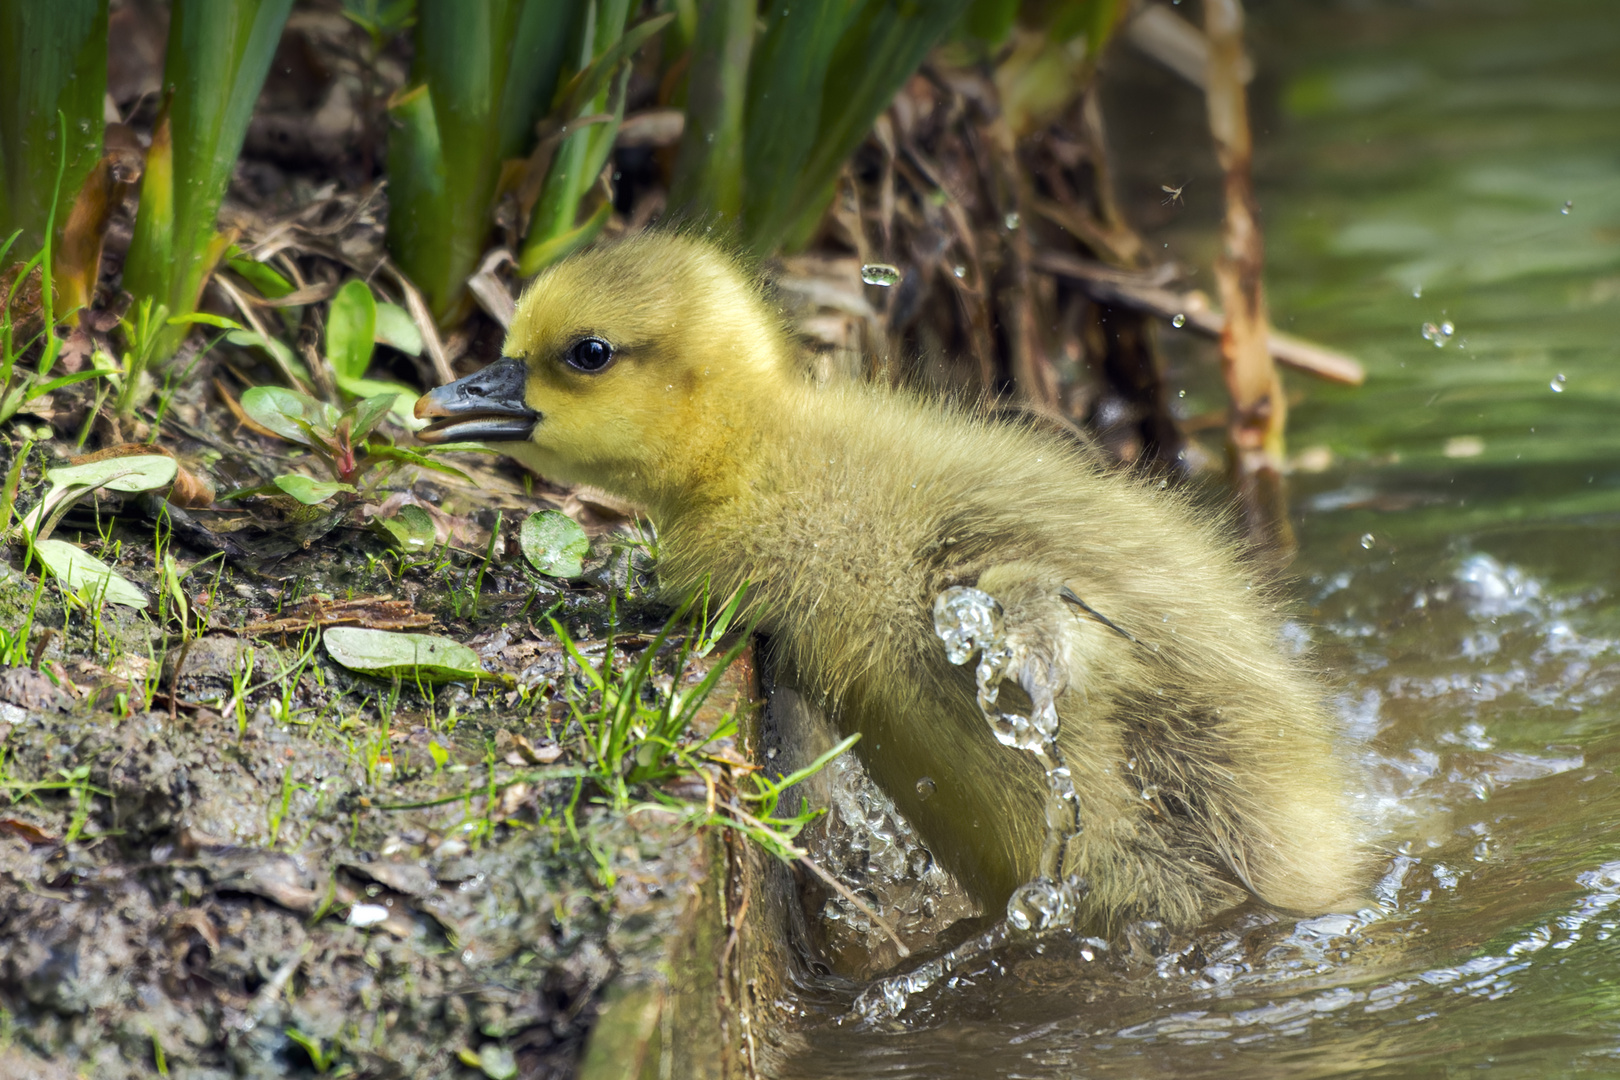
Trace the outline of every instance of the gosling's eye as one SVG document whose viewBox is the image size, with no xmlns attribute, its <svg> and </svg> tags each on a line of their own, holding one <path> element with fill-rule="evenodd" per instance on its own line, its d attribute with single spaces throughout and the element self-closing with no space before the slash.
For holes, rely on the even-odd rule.
<svg viewBox="0 0 1620 1080">
<path fill-rule="evenodd" d="M 592 373 L 600 372 L 610 365 L 614 357 L 613 348 L 607 341 L 597 337 L 586 337 L 573 344 L 566 354 L 567 363 L 572 367 L 583 372 Z"/>
</svg>

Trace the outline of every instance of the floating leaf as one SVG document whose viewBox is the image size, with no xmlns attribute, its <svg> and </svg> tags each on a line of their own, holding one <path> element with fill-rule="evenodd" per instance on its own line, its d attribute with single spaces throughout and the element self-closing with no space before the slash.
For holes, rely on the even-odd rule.
<svg viewBox="0 0 1620 1080">
<path fill-rule="evenodd" d="M 582 571 L 582 561 L 589 549 L 589 540 L 580 525 L 563 513 L 556 511 L 542 511 L 532 515 L 522 524 L 519 537 L 522 550 L 531 563 L 543 574 L 556 577 L 578 577 Z"/>
<path fill-rule="evenodd" d="M 413 356 L 420 356 L 424 348 L 422 335 L 414 320 L 405 308 L 391 303 L 381 302 L 376 304 L 374 337 L 377 343 L 387 345 Z"/>
<path fill-rule="evenodd" d="M 326 335 L 327 356 L 336 374 L 353 378 L 361 378 L 369 366 L 374 346 L 376 318 L 376 304 L 369 286 L 361 280 L 351 279 L 334 296 L 329 311 Z"/>
<path fill-rule="evenodd" d="M 352 484 L 318 480 L 299 474 L 284 474 L 273 478 L 277 488 L 306 505 L 314 505 L 325 501 L 340 492 L 355 492 L 356 488 Z"/>
<path fill-rule="evenodd" d="M 34 552 L 49 573 L 60 580 L 72 591 L 101 596 L 107 602 L 140 609 L 148 607 L 148 599 L 141 590 L 105 563 L 72 544 L 57 540 L 44 540 L 34 544 Z"/>
<path fill-rule="evenodd" d="M 407 553 L 429 551 L 436 545 L 437 534 L 433 519 L 420 507 L 408 505 L 401 508 L 395 517 L 376 521 L 376 527 L 387 535 L 397 548 Z"/>
<path fill-rule="evenodd" d="M 483 669 L 479 656 L 473 650 L 450 639 L 438 636 L 372 630 L 355 627 L 332 627 L 326 630 L 323 640 L 328 653 L 334 661 L 349 669 L 376 677 L 441 682 L 498 678 Z"/>
</svg>

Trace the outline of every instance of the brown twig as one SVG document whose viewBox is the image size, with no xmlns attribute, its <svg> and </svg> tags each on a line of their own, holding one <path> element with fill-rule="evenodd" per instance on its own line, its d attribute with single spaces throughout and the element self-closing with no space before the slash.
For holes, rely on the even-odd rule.
<svg viewBox="0 0 1620 1080">
<path fill-rule="evenodd" d="M 1031 256 L 1034 268 L 1070 279 L 1095 300 L 1145 311 L 1172 323 L 1179 316 L 1183 321 L 1176 325 L 1219 340 L 1227 324 L 1224 314 L 1209 306 L 1207 299 L 1197 291 L 1181 292 L 1166 287 L 1167 280 L 1175 275 L 1175 267 L 1166 263 L 1153 272 L 1122 271 L 1101 263 L 1088 261 L 1062 252 L 1042 250 Z M 1322 379 L 1343 385 L 1360 386 L 1365 380 L 1365 369 L 1353 357 L 1272 329 L 1267 335 L 1267 347 L 1274 361 Z"/>
<path fill-rule="evenodd" d="M 1286 400 L 1268 345 L 1269 322 L 1263 283 L 1263 240 L 1251 175 L 1252 143 L 1244 82 L 1243 10 L 1240 0 L 1205 0 L 1204 9 L 1209 61 L 1206 77 L 1206 104 L 1210 130 L 1224 175 L 1225 213 L 1222 251 L 1214 267 L 1221 303 L 1227 317 L 1221 336 L 1222 369 L 1232 403 L 1228 435 L 1232 479 L 1246 517 L 1250 539 L 1258 545 L 1286 554 L 1296 546 L 1284 501 L 1282 478 Z"/>
</svg>

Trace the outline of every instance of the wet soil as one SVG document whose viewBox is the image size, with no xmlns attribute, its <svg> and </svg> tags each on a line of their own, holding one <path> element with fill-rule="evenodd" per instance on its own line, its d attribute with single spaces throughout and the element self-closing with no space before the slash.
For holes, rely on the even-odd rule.
<svg viewBox="0 0 1620 1080">
<path fill-rule="evenodd" d="M 93 613 L 67 606 L 54 585 L 39 593 L 28 664 L 0 672 L 0 1075 L 178 1076 L 574 1076 L 606 989 L 650 976 L 666 957 L 703 866 L 703 837 L 665 813 L 611 813 L 577 776 L 581 750 L 563 700 L 574 670 L 545 617 L 558 618 L 587 655 L 600 654 L 611 621 L 624 650 L 640 647 L 665 616 L 630 585 L 570 584 L 538 577 L 511 557 L 440 548 L 428 556 L 400 557 L 344 516 L 314 540 L 271 529 L 288 554 L 228 553 L 185 582 L 207 631 L 109 605 Z M 366 680 L 332 663 L 298 620 L 338 618 L 379 625 L 403 611 L 477 650 L 497 679 L 472 685 L 411 686 Z M 56 535 L 100 554 L 154 598 L 153 531 L 168 508 L 148 498 L 108 496 L 70 517 Z M 0 590 L 5 625 L 22 626 L 36 591 L 33 579 L 6 568 Z M 747 687 L 728 674 L 699 724 L 711 728 Z M 188 567 L 210 554 L 181 540 L 178 527 L 167 551 Z M 38 483 L 38 450 L 22 486 Z"/>
</svg>

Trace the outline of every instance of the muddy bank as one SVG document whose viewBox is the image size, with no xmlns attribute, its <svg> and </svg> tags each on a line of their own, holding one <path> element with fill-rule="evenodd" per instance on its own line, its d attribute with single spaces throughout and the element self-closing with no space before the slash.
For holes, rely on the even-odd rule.
<svg viewBox="0 0 1620 1080">
<path fill-rule="evenodd" d="M 581 775 L 581 732 L 567 705 L 581 677 L 543 615 L 558 618 L 585 658 L 601 657 L 611 624 L 619 666 L 637 657 L 667 614 L 635 596 L 610 603 L 603 587 L 539 581 L 499 558 L 484 566 L 478 596 L 463 597 L 483 559 L 447 549 L 435 560 L 380 562 L 384 549 L 370 535 L 347 527 L 256 572 L 247 558 L 228 558 L 202 589 L 209 631 L 198 638 L 124 608 L 66 609 L 59 590 L 11 570 L 0 585 L 7 625 L 29 633 L 29 663 L 0 671 L 0 1037 L 0 1075 L 186 1076 L 576 1076 L 589 1054 L 593 1075 L 619 1075 L 651 1054 L 674 1001 L 710 1000 L 682 1052 L 720 1055 L 715 950 L 723 947 L 725 902 L 718 902 L 727 844 L 670 811 L 613 811 Z M 390 613 L 473 646 L 494 678 L 471 685 L 415 686 L 364 679 L 336 666 L 298 620 L 383 619 Z M 123 541 L 122 573 L 151 593 L 160 586 L 137 537 L 152 526 L 139 503 L 109 500 L 100 507 L 107 538 L 66 525 L 59 534 L 104 552 Z M 752 673 L 739 662 L 712 692 L 693 729 L 711 732 L 748 703 Z M 727 738 L 706 747 L 714 771 L 671 786 L 700 805 L 737 753 Z M 668 648 L 653 666 L 664 686 L 693 687 L 704 665 L 675 670 Z M 591 1043 L 605 1014 L 615 1035 Z M 184 565 L 205 553 L 172 547 Z"/>
</svg>

